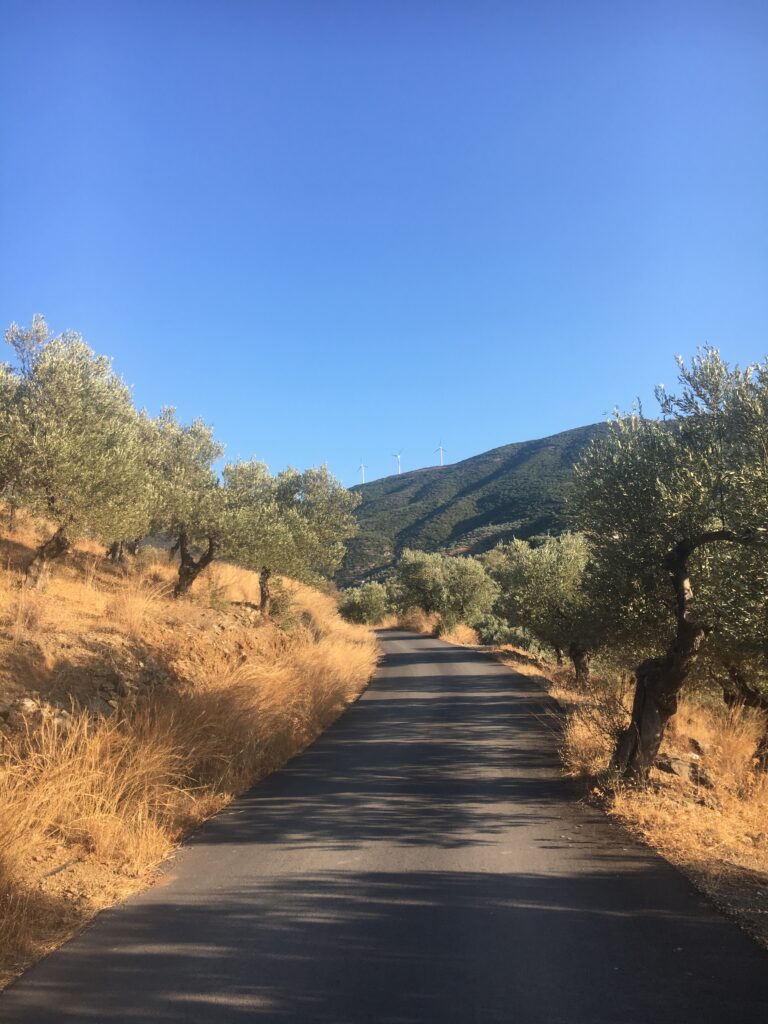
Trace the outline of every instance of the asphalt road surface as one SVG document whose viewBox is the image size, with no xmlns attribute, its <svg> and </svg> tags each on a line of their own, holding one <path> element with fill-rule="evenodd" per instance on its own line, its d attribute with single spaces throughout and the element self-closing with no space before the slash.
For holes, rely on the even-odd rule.
<svg viewBox="0 0 768 1024">
<path fill-rule="evenodd" d="M 703 900 L 673 868 L 635 843 L 598 813 L 579 804 L 569 783 L 559 775 L 547 698 L 530 682 L 482 655 L 410 633 L 383 632 L 385 659 L 372 686 L 314 746 L 209 822 L 171 863 L 162 883 L 100 917 L 71 942 L 27 973 L 0 998 L 0 1021 L 16 1024 L 318 1022 L 325 1024 L 466 1024 L 503 1021 L 512 1024 L 766 1024 L 768 1020 L 768 955 Z"/>
</svg>

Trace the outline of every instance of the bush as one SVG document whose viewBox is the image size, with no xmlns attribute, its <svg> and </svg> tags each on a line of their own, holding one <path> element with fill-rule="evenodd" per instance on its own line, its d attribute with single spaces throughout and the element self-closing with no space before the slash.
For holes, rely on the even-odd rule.
<svg viewBox="0 0 768 1024">
<path fill-rule="evenodd" d="M 469 624 L 489 613 L 499 595 L 499 587 L 490 577 L 481 563 L 472 557 L 457 557 L 439 553 L 430 553 L 405 549 L 390 582 L 390 602 L 394 610 L 402 614 L 418 609 L 428 614 L 439 613 L 446 629 L 451 629 L 459 623 Z"/>
<path fill-rule="evenodd" d="M 486 614 L 472 625 L 477 632 L 481 643 L 487 645 L 498 645 L 509 643 L 512 634 L 509 626 L 506 621 L 498 616 L 491 614 Z"/>
<path fill-rule="evenodd" d="M 351 622 L 369 625 L 374 625 L 378 623 L 385 617 L 389 610 L 388 606 L 387 591 L 384 585 L 372 581 L 355 588 L 351 588 L 342 592 L 340 611 L 344 618 Z"/>
</svg>

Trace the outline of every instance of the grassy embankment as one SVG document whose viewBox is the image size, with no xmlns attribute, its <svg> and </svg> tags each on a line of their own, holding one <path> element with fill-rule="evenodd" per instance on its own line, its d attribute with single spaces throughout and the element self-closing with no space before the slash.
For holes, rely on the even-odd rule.
<svg viewBox="0 0 768 1024">
<path fill-rule="evenodd" d="M 665 736 L 660 762 L 664 767 L 653 770 L 650 785 L 642 789 L 608 787 L 606 773 L 618 733 L 628 721 L 632 695 L 632 680 L 594 673 L 588 690 L 575 690 L 571 671 L 510 647 L 494 649 L 497 657 L 516 671 L 536 678 L 557 702 L 559 711 L 552 724 L 558 738 L 565 772 L 583 782 L 586 793 L 618 821 L 684 871 L 704 891 L 768 946 L 768 773 L 760 769 L 755 755 L 766 726 L 765 716 L 747 707 L 728 708 L 719 699 L 690 692 L 684 696 Z M 439 618 L 417 611 L 390 624 L 432 635 L 439 633 Z M 440 638 L 456 644 L 477 644 L 477 636 L 469 627 L 460 626 Z"/>
<path fill-rule="evenodd" d="M 141 556 L 137 566 L 126 570 L 108 565 L 99 546 L 82 543 L 41 592 L 25 587 L 20 569 L 38 540 L 36 524 L 23 518 L 17 531 L 1 545 L 0 596 L 0 899 L 3 927 L 0 937 L 0 984 L 60 943 L 97 912 L 150 883 L 154 868 L 186 834 L 243 790 L 304 748 L 363 690 L 378 659 L 375 643 L 367 629 L 342 622 L 331 597 L 287 580 L 277 622 L 264 622 L 246 603 L 258 600 L 258 580 L 252 573 L 229 566 L 213 567 L 198 583 L 191 599 L 176 602 L 169 597 L 175 567 Z"/>
</svg>

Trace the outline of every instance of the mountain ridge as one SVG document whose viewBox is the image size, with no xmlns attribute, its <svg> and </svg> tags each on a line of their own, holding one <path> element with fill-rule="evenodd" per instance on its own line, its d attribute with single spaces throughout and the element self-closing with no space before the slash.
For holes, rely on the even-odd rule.
<svg viewBox="0 0 768 1024">
<path fill-rule="evenodd" d="M 405 547 L 475 553 L 513 536 L 525 538 L 541 533 L 561 531 L 565 526 L 564 507 L 572 480 L 573 467 L 586 446 L 608 429 L 606 423 L 595 423 L 539 438 L 501 446 L 449 465 L 424 467 L 384 477 L 350 488 L 364 498 L 356 513 L 360 527 L 359 535 L 349 543 L 344 563 L 336 578 L 344 586 L 384 575 Z"/>
</svg>

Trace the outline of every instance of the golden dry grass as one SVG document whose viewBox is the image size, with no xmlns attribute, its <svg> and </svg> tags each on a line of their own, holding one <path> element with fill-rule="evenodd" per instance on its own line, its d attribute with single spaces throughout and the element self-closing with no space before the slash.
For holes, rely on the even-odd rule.
<svg viewBox="0 0 768 1024">
<path fill-rule="evenodd" d="M 396 620 L 398 628 L 409 631 L 422 633 L 434 636 L 436 635 L 440 624 L 440 616 L 436 613 L 427 613 L 419 609 L 414 609 L 398 616 Z"/>
<path fill-rule="evenodd" d="M 379 624 L 379 628 L 397 628 L 440 638 L 446 642 L 457 645 L 479 645 L 479 636 L 474 629 L 463 623 L 458 623 L 450 628 L 446 628 L 439 613 L 427 613 L 420 609 L 412 609 L 403 614 L 389 616 Z"/>
<path fill-rule="evenodd" d="M 479 637 L 476 631 L 471 627 L 463 623 L 459 623 L 450 629 L 444 631 L 440 631 L 439 635 L 441 639 L 449 643 L 461 646 L 464 645 L 479 645 Z"/>
<path fill-rule="evenodd" d="M 25 589 L 18 567 L 35 540 L 34 524 L 26 521 L 6 546 L 6 569 L 0 581 L 0 696 L 8 698 L 31 690 L 39 701 L 74 702 L 67 719 L 31 716 L 5 739 L 0 759 L 0 903 L 4 925 L 0 938 L 0 970 L 5 979 L 60 942 L 100 909 L 147 883 L 155 866 L 192 827 L 310 743 L 366 685 L 378 658 L 371 632 L 340 620 L 332 597 L 285 580 L 282 625 L 262 621 L 246 604 L 258 600 L 258 581 L 251 573 L 229 566 L 215 566 L 209 582 L 199 579 L 191 600 L 174 601 L 168 596 L 174 569 L 163 560 L 144 559 L 142 571 L 125 572 L 102 561 L 95 545 L 82 546 L 54 573 L 43 592 Z M 96 717 L 86 708 L 105 678 L 121 680 L 122 696 L 112 717 Z"/>
</svg>

